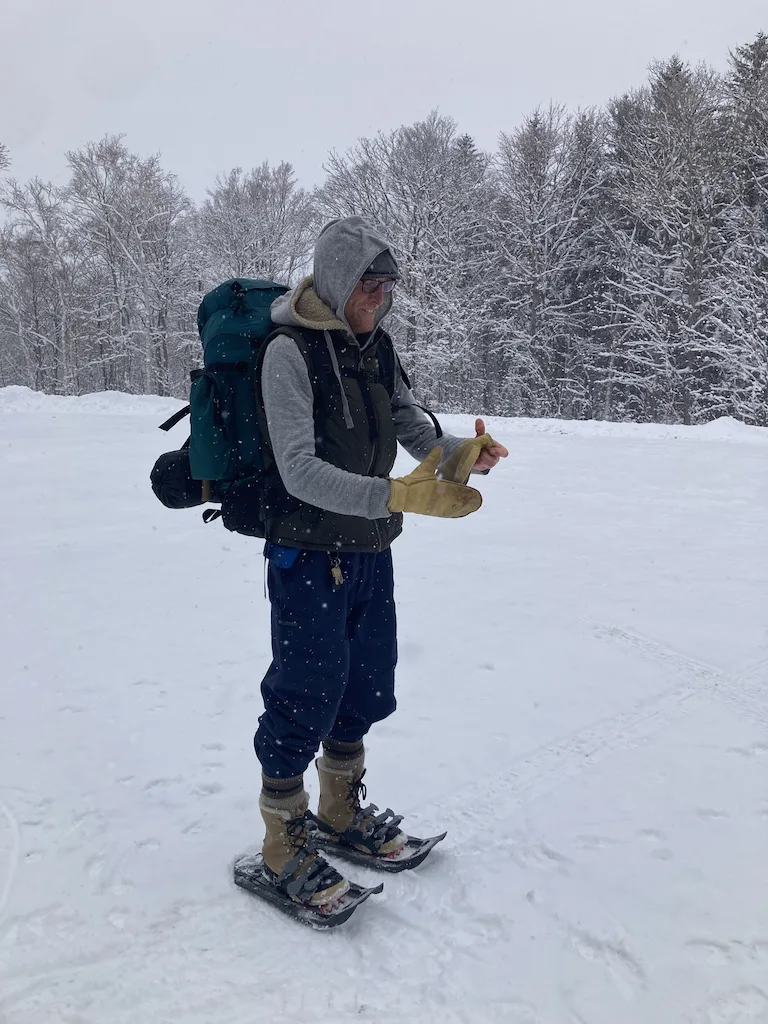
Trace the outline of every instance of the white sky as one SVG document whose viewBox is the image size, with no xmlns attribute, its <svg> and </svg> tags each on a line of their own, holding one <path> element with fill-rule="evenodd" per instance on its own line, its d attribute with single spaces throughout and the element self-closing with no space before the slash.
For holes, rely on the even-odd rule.
<svg viewBox="0 0 768 1024">
<path fill-rule="evenodd" d="M 499 131 L 513 129 L 525 114 L 551 99 L 572 108 L 598 104 L 644 81 L 648 64 L 677 52 L 692 63 L 703 59 L 723 70 L 729 49 L 752 40 L 760 29 L 768 30 L 767 0 L 488 0 L 217 0 L 0 0 L 0 139 L 11 148 L 12 173 L 23 180 L 35 174 L 60 182 L 66 179 L 65 152 L 108 133 L 125 133 L 128 146 L 143 155 L 158 151 L 194 198 L 200 200 L 218 173 L 263 162 L 291 161 L 302 184 L 310 185 L 322 179 L 322 164 L 330 148 L 345 149 L 358 138 L 423 118 L 436 106 L 486 149 L 494 147 Z"/>
</svg>

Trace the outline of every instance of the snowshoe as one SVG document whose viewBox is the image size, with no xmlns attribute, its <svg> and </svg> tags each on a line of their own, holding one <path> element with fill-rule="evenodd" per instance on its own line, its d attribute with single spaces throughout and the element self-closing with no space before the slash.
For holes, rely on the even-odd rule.
<svg viewBox="0 0 768 1024">
<path fill-rule="evenodd" d="M 378 851 L 396 829 L 403 817 L 394 815 L 390 809 L 371 817 L 370 812 L 379 810 L 375 805 L 370 805 L 363 813 L 365 817 L 344 832 L 338 832 L 311 813 L 307 815 L 313 841 L 319 849 L 353 863 L 377 870 L 393 873 L 417 867 L 424 861 L 437 844 L 446 837 L 447 832 L 425 839 L 403 834 L 404 843 L 394 852 L 382 854 Z"/>
<path fill-rule="evenodd" d="M 333 885 L 338 873 L 319 856 L 307 860 L 305 868 L 295 878 L 287 870 L 278 875 L 267 867 L 260 852 L 243 856 L 234 864 L 234 880 L 237 885 L 258 896 L 282 912 L 304 924 L 320 928 L 331 928 L 342 924 L 348 920 L 359 906 L 372 895 L 380 893 L 383 889 L 383 884 L 370 888 L 365 888 L 350 882 L 346 891 L 338 898 L 327 904 L 314 905 L 310 901 L 313 894 Z"/>
<path fill-rule="evenodd" d="M 410 836 L 400 830 L 401 815 L 395 815 L 390 808 L 379 814 L 377 805 L 361 806 L 361 800 L 367 799 L 367 789 L 363 779 L 366 773 L 361 761 L 347 769 L 339 766 L 329 767 L 326 758 L 321 758 L 317 762 L 321 785 L 321 796 L 317 815 L 308 812 L 306 817 L 313 843 L 325 852 L 334 854 L 351 862 L 381 871 L 396 872 L 416 867 L 424 861 L 434 847 L 445 838 L 446 833 L 426 839 Z"/>
</svg>

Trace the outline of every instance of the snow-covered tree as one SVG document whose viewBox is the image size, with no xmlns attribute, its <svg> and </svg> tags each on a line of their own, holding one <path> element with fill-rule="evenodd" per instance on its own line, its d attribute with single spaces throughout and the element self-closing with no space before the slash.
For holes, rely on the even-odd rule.
<svg viewBox="0 0 768 1024">
<path fill-rule="evenodd" d="M 477 150 L 469 136 L 458 136 L 454 121 L 433 112 L 425 121 L 362 140 L 345 154 L 331 153 L 326 166 L 328 178 L 317 194 L 318 207 L 326 217 L 360 214 L 374 222 L 391 241 L 402 271 L 393 320 L 400 351 L 413 373 L 422 398 L 443 408 L 466 409 L 483 397 L 487 384 L 486 356 L 487 330 L 485 307 L 491 254 L 488 239 L 488 216 L 490 193 L 489 158 Z"/>
<path fill-rule="evenodd" d="M 119 136 L 109 136 L 67 156 L 73 174 L 68 190 L 75 229 L 91 251 L 91 313 L 94 330 L 94 344 L 105 373 L 105 386 L 167 394 L 171 381 L 171 348 L 174 333 L 175 309 L 183 279 L 176 243 L 179 229 L 191 207 L 175 176 L 163 171 L 156 155 L 143 160 L 127 150 Z"/>
<path fill-rule="evenodd" d="M 434 111 L 423 121 L 363 139 L 343 154 L 329 154 L 324 183 L 311 194 L 299 188 L 288 163 L 233 170 L 215 182 L 197 209 L 157 158 L 131 154 L 121 137 L 109 136 L 70 155 L 71 181 L 62 189 L 34 179 L 25 185 L 0 175 L 0 383 L 23 383 L 60 393 L 104 388 L 183 394 L 199 354 L 194 312 L 204 290 L 233 275 L 266 277 L 292 283 L 309 267 L 313 241 L 325 219 L 357 213 L 374 222 L 391 241 L 402 270 L 391 325 L 400 351 L 424 400 L 447 411 L 695 422 L 725 414 L 768 425 L 768 35 L 762 33 L 731 53 L 726 75 L 674 58 L 652 65 L 647 83 L 598 110 L 572 114 L 557 106 L 539 110 L 502 135 L 496 154 L 483 154 L 452 120 Z M 0 142 L 0 173 L 8 167 L 8 150 Z"/>
<path fill-rule="evenodd" d="M 68 224 L 65 192 L 49 183 L 34 179 L 24 186 L 12 179 L 0 187 L 0 203 L 8 215 L 8 222 L 0 242 L 0 321 L 8 332 L 6 358 L 26 368 L 38 388 L 59 393 L 68 393 L 78 389 L 79 357 L 75 340 L 81 315 L 78 292 L 78 277 L 83 267 L 82 247 Z"/>
<path fill-rule="evenodd" d="M 590 337 L 587 296 L 594 286 L 587 281 L 595 272 L 594 259 L 596 206 L 602 181 L 603 125 L 597 114 L 568 115 L 562 108 L 553 106 L 530 115 L 518 130 L 501 136 L 496 164 L 497 188 L 493 233 L 497 269 L 495 277 L 494 327 L 498 338 L 500 401 L 505 411 L 535 415 L 584 415 L 591 407 L 583 339 Z"/>
<path fill-rule="evenodd" d="M 654 66 L 647 86 L 618 100 L 612 107 L 612 159 L 610 197 L 615 265 L 609 311 L 613 327 L 610 338 L 611 378 L 609 385 L 621 415 L 639 419 L 691 422 L 724 412 L 727 404 L 723 388 L 724 356 L 717 329 L 722 313 L 722 291 L 718 284 L 724 247 L 724 221 L 728 198 L 728 147 L 723 122 L 723 92 L 721 80 L 704 65 L 693 69 L 676 58 Z"/>
<path fill-rule="evenodd" d="M 726 222 L 727 245 L 722 264 L 722 285 L 725 309 L 718 330 L 729 355 L 725 370 L 725 381 L 733 414 L 755 423 L 768 426 L 768 36 L 760 32 L 752 43 L 739 48 L 730 55 L 730 71 L 726 79 L 728 122 L 730 126 L 730 150 L 734 180 L 734 198 Z"/>
<path fill-rule="evenodd" d="M 306 269 L 316 230 L 311 198 L 306 191 L 297 186 L 292 166 L 284 162 L 273 168 L 267 162 L 245 174 L 239 167 L 216 181 L 198 214 L 199 264 L 201 277 L 206 287 L 236 276 L 260 277 L 283 282 L 294 282 Z"/>
</svg>

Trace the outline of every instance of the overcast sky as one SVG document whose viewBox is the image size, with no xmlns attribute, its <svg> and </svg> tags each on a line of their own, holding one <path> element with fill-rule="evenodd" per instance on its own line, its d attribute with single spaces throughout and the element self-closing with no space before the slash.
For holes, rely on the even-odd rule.
<svg viewBox="0 0 768 1024">
<path fill-rule="evenodd" d="M 422 119 L 436 106 L 486 149 L 493 147 L 500 131 L 513 129 L 535 106 L 553 100 L 573 108 L 598 104 L 644 81 L 648 64 L 676 52 L 691 62 L 704 60 L 723 70 L 729 49 L 752 40 L 760 29 L 768 30 L 767 0 L 476 0 L 157 0 L 0 0 L 0 139 L 11 148 L 12 173 L 23 180 L 35 174 L 60 182 L 66 179 L 65 151 L 110 133 L 124 133 L 131 149 L 144 155 L 159 151 L 194 199 L 201 199 L 218 173 L 263 162 L 291 161 L 302 184 L 310 185 L 322 179 L 322 164 L 330 148 L 344 149 L 364 136 Z"/>
</svg>

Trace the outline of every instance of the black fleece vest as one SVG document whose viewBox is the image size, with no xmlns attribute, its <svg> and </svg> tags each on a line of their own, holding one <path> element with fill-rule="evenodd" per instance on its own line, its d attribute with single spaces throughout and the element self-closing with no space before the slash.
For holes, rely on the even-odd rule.
<svg viewBox="0 0 768 1024">
<path fill-rule="evenodd" d="M 392 470 L 397 452 L 397 442 L 391 402 L 396 385 L 397 363 L 391 340 L 384 330 L 377 331 L 373 341 L 363 351 L 340 330 L 329 333 L 337 359 L 341 384 L 333 366 L 324 331 L 282 327 L 271 336 L 287 335 L 295 340 L 306 362 L 314 394 L 315 453 L 325 461 L 349 472 L 364 476 L 386 478 Z M 298 500 L 289 494 L 284 486 L 268 442 L 265 453 L 266 470 L 264 491 L 266 540 L 293 547 L 334 552 L 379 552 L 385 550 L 402 531 L 402 515 L 398 513 L 383 519 L 373 520 L 331 512 Z M 352 426 L 348 426 L 341 389 L 342 385 Z M 262 400 L 260 402 L 264 432 L 268 440 Z"/>
</svg>

